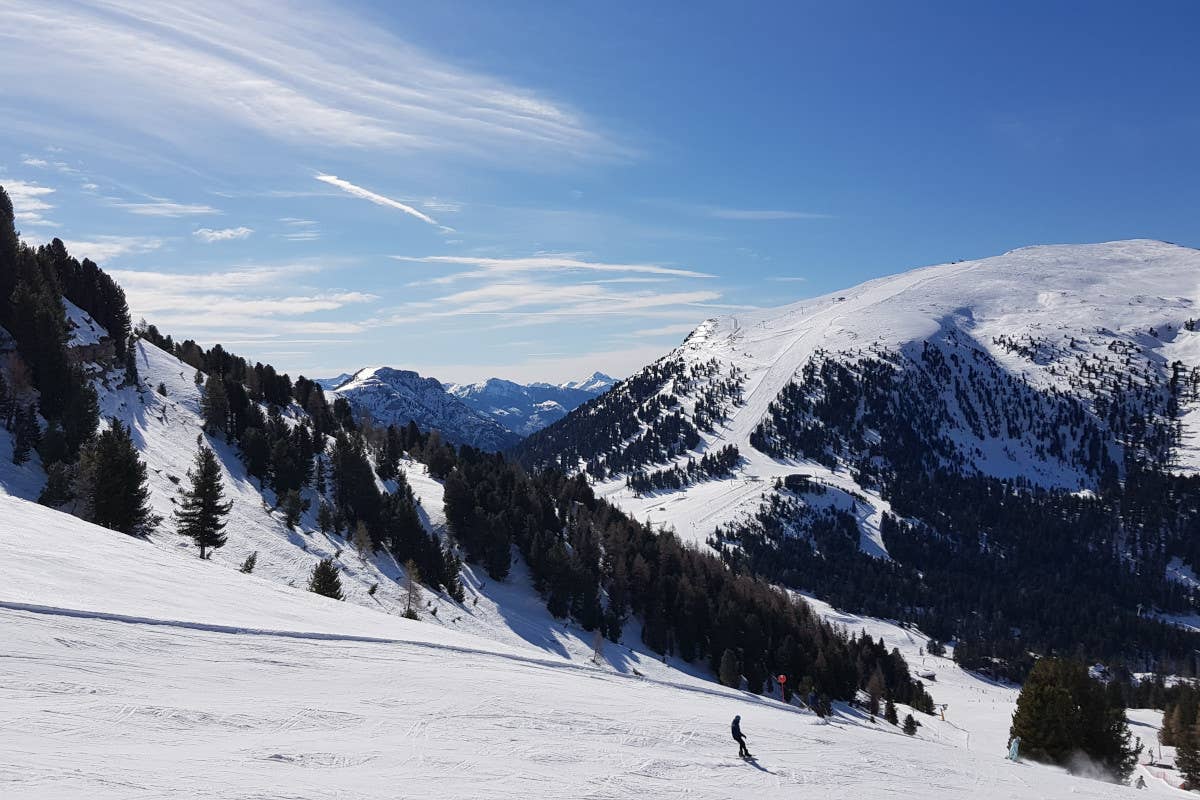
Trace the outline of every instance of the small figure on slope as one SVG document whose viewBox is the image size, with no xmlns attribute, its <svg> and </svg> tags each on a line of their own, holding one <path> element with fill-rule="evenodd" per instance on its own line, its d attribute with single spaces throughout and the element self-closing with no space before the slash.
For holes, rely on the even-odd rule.
<svg viewBox="0 0 1200 800">
<path fill-rule="evenodd" d="M 731 727 L 732 738 L 739 743 L 739 756 L 744 759 L 753 758 L 746 746 L 746 742 L 745 737 L 740 728 L 740 715 L 734 717 Z"/>
</svg>

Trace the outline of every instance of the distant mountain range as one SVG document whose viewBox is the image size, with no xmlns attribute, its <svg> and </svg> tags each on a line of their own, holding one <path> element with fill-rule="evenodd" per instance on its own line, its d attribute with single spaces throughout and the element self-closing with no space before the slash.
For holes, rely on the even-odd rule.
<svg viewBox="0 0 1200 800">
<path fill-rule="evenodd" d="M 471 384 L 442 383 L 431 377 L 424 377 L 413 371 L 379 367 L 315 381 L 328 391 L 346 399 L 358 415 L 369 414 L 377 423 L 403 425 L 413 419 L 421 429 L 437 429 L 450 441 L 490 450 L 503 450 L 515 444 L 522 438 L 560 419 L 576 407 L 604 392 L 616 382 L 612 378 L 598 371 L 584 379 L 560 384 L 534 383 L 526 385 L 495 378 Z"/>
<path fill-rule="evenodd" d="M 445 384 L 446 391 L 458 398 L 475 411 L 483 414 L 523 437 L 533 433 L 560 419 L 576 407 L 606 391 L 615 383 L 614 379 L 597 371 L 584 380 L 567 382 L 561 384 L 533 383 L 524 385 L 502 379 L 492 378 L 473 384 Z"/>
</svg>

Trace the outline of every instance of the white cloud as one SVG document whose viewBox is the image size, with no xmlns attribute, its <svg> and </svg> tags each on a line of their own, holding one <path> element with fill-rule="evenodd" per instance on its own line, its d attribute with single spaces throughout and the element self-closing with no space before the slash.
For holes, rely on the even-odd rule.
<svg viewBox="0 0 1200 800">
<path fill-rule="evenodd" d="M 309 264 L 290 264 L 199 273 L 179 273 L 148 270 L 109 270 L 125 290 L 134 317 L 145 317 L 162 328 L 182 335 L 219 340 L 228 332 L 235 332 L 244 339 L 251 331 L 267 336 L 301 334 L 316 335 L 343 335 L 363 332 L 368 326 L 362 321 L 307 319 L 313 315 L 374 303 L 379 299 L 377 295 L 360 291 L 318 290 L 305 291 L 296 285 L 302 276 L 320 271 L 320 267 Z"/>
<path fill-rule="evenodd" d="M 769 281 L 780 282 L 805 282 L 809 279 L 804 276 L 770 276 L 765 279 Z"/>
<path fill-rule="evenodd" d="M 70 239 L 64 240 L 64 244 L 72 255 L 81 260 L 88 258 L 102 265 L 112 260 L 128 254 L 146 253 L 160 248 L 163 243 L 160 239 L 138 236 L 103 235 L 84 240 Z"/>
<path fill-rule="evenodd" d="M 7 192 L 14 208 L 14 216 L 17 223 L 56 227 L 57 223 L 51 221 L 42 214 L 55 208 L 45 198 L 55 193 L 55 189 L 29 182 L 12 179 L 4 179 L 0 184 Z"/>
<path fill-rule="evenodd" d="M 680 336 L 689 334 L 695 329 L 696 325 L 684 323 L 644 329 L 633 331 L 629 336 L 638 337 L 649 337 Z"/>
<path fill-rule="evenodd" d="M 95 131 L 106 125 L 161 138 L 175 144 L 206 144 L 214 131 L 248 130 L 277 141 L 328 149 L 361 148 L 468 153 L 495 161 L 555 155 L 621 157 L 629 155 L 572 110 L 528 90 L 443 62 L 396 38 L 379 25 L 339 5 L 318 2 L 281 11 L 225 0 L 199 4 L 171 0 L 150 4 L 129 0 L 79 4 L 68 0 L 8 0 L 0 4 L 0 71 L 13 106 L 52 98 Z M 44 59 L 45 41 L 72 55 L 70 59 Z"/>
<path fill-rule="evenodd" d="M 413 362 L 410 366 L 424 374 L 432 374 L 443 380 L 464 383 L 475 382 L 484 377 L 495 376 L 519 382 L 542 381 L 562 381 L 580 378 L 595 369 L 614 376 L 626 376 L 662 356 L 662 347 L 658 345 L 638 345 L 558 356 L 553 354 L 531 355 L 506 363 L 462 363 L 454 364 Z"/>
<path fill-rule="evenodd" d="M 421 201 L 421 205 L 431 211 L 441 213 L 459 213 L 462 209 L 464 204 L 453 201 L 440 200 L 436 198 Z"/>
<path fill-rule="evenodd" d="M 506 274 L 592 272 L 648 274 L 676 278 L 711 278 L 715 276 L 697 271 L 653 264 L 587 261 L 573 254 L 545 254 L 527 257 L 505 258 L 494 258 L 471 256 L 426 256 L 422 257 L 392 256 L 397 260 L 407 262 L 469 266 L 476 269 L 443 276 L 426 282 L 431 284 L 450 283 L 464 278 Z"/>
<path fill-rule="evenodd" d="M 315 176 L 317 180 L 340 189 L 345 192 L 380 206 L 392 208 L 414 217 L 427 224 L 439 227 L 444 232 L 452 232 L 453 229 L 442 226 L 435 220 L 412 206 L 366 189 L 333 175 L 325 174 L 319 174 Z"/>
<path fill-rule="evenodd" d="M 126 210 L 135 215 L 174 218 L 202 215 L 221 214 L 219 210 L 208 205 L 179 203 L 155 197 L 151 202 L 115 202 L 112 206 Z"/>
<path fill-rule="evenodd" d="M 201 228 L 194 231 L 193 236 L 202 241 L 208 243 L 212 243 L 225 241 L 246 239 L 253 233 L 253 229 L 241 225 L 240 227 L 220 229 Z"/>
</svg>

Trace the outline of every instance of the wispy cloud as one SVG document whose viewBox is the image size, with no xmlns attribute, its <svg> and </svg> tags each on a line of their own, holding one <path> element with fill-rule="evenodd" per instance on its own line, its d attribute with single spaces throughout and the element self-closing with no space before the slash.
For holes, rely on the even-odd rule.
<svg viewBox="0 0 1200 800">
<path fill-rule="evenodd" d="M 64 240 L 64 244 L 70 253 L 79 259 L 88 258 L 103 265 L 112 260 L 125 255 L 151 252 L 160 248 L 164 242 L 160 239 L 141 236 L 102 235 L 85 239 L 72 239 Z"/>
<path fill-rule="evenodd" d="M 79 173 L 78 169 L 63 161 L 59 160 L 49 160 L 34 156 L 24 155 L 21 162 L 25 166 L 41 169 L 54 170 L 66 174 L 70 174 Z"/>
<path fill-rule="evenodd" d="M 76 115 L 123 129 L 180 143 L 204 143 L 211 130 L 243 129 L 279 141 L 326 149 L 361 148 L 468 153 L 491 160 L 568 155 L 582 157 L 625 157 L 630 155 L 575 111 L 531 91 L 444 62 L 420 51 L 342 6 L 317 2 L 280 13 L 230 0 L 219 0 L 201 5 L 172 0 L 151 4 L 127 0 L 80 4 L 66 0 L 8 0 L 0 5 L 0 74 L 5 75 L 6 95 L 16 104 L 53 99 Z M 71 59 L 45 59 L 45 41 L 72 55 Z"/>
<path fill-rule="evenodd" d="M 643 202 L 680 213 L 714 219 L 741 221 L 821 220 L 834 219 L 832 214 L 802 210 L 761 208 L 747 208 L 659 199 L 648 199 Z"/>
<path fill-rule="evenodd" d="M 642 337 L 654 337 L 677 336 L 690 334 L 695 329 L 696 324 L 684 324 L 669 325 L 652 328 L 647 328 L 633 331 L 630 336 L 639 338 Z"/>
<path fill-rule="evenodd" d="M 833 219 L 830 214 L 791 210 L 767 209 L 748 209 L 713 207 L 708 210 L 708 216 L 719 219 L 753 221 L 792 220 L 812 220 Z"/>
<path fill-rule="evenodd" d="M 17 223 L 23 224 L 56 227 L 58 224 L 46 218 L 43 213 L 54 209 L 54 205 L 45 199 L 56 192 L 54 188 L 39 185 L 35 183 L 12 179 L 1 179 L 0 183 L 7 192 L 14 207 L 14 216 Z"/>
<path fill-rule="evenodd" d="M 198 229 L 193 232 L 194 237 L 206 243 L 211 243 L 235 240 L 240 240 L 248 238 L 254 231 L 250 227 L 240 226 L 235 228 L 216 229 L 204 228 Z"/>
<path fill-rule="evenodd" d="M 209 205 L 180 203 L 160 198 L 153 198 L 151 202 L 114 202 L 113 206 L 137 215 L 158 217 L 177 218 L 192 216 L 220 214 L 219 210 Z"/>
<path fill-rule="evenodd" d="M 688 278 L 699 279 L 716 277 L 710 274 L 692 270 L 647 263 L 631 263 L 592 261 L 585 260 L 574 254 L 543 254 L 526 257 L 494 258 L 474 256 L 393 256 L 397 261 L 472 267 L 473 269 L 435 278 L 425 282 L 429 284 L 444 284 L 467 278 L 493 275 L 513 275 L 523 273 L 585 273 L 589 272 L 646 274 L 676 278 Z"/>
<path fill-rule="evenodd" d="M 776 282 L 805 282 L 809 279 L 804 276 L 769 276 L 765 280 Z"/>
<path fill-rule="evenodd" d="M 150 319 L 163 328 L 218 341 L 224 333 L 235 332 L 244 338 L 247 332 L 254 331 L 271 336 L 284 334 L 341 335 L 363 332 L 367 326 L 359 320 L 310 319 L 314 315 L 342 310 L 348 307 L 375 303 L 380 297 L 368 292 L 335 290 L 305 290 L 296 283 L 306 275 L 321 271 L 319 266 L 308 264 L 295 264 L 195 273 L 186 273 L 145 270 L 109 270 L 125 290 L 133 313 Z"/>
<path fill-rule="evenodd" d="M 377 205 L 398 210 L 428 224 L 439 228 L 444 232 L 453 232 L 453 229 L 442 225 L 432 218 L 410 205 L 374 192 L 332 175 L 326 174 L 319 174 L 315 176 L 317 180 L 340 189 L 349 194 L 366 200 Z"/>
</svg>

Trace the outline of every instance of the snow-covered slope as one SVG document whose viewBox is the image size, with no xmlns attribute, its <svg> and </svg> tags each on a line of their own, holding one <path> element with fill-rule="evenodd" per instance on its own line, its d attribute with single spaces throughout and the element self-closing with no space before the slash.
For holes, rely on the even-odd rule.
<svg viewBox="0 0 1200 800">
<path fill-rule="evenodd" d="M 933 671 L 941 701 L 949 703 L 945 721 L 927 716 L 915 738 L 841 708 L 828 723 L 800 709 L 680 675 L 668 680 L 619 674 L 610 663 L 572 663 L 529 647 L 509 646 L 333 601 L 156 547 L 14 498 L 0 497 L 0 558 L 7 578 L 0 587 L 0 629 L 4 630 L 3 719 L 0 729 L 0 795 L 15 799 L 204 797 L 505 798 L 798 796 L 972 798 L 1124 797 L 1128 789 L 1065 774 L 1057 769 L 1003 761 L 1003 747 L 1014 691 L 962 673 L 947 659 L 920 656 L 923 636 L 887 623 L 842 616 L 845 625 L 883 637 L 920 669 Z M 738 713 L 758 761 L 738 761 L 727 728 Z M 1167 788 L 1151 779 L 1152 793 Z"/>
<path fill-rule="evenodd" d="M 600 373 L 596 373 L 591 379 L 570 384 L 554 385 L 538 383 L 523 385 L 510 381 L 494 378 L 471 384 L 446 384 L 445 389 L 476 411 L 489 417 L 518 435 L 526 436 L 553 423 L 581 404 L 601 393 L 610 386 L 599 379 Z"/>
<path fill-rule="evenodd" d="M 343 536 L 321 534 L 316 521 L 317 494 L 310 488 L 302 494 L 312 504 L 294 531 L 275 508 L 274 494 L 248 475 L 235 449 L 220 439 L 203 433 L 200 409 L 201 390 L 194 382 L 195 369 L 142 339 L 135 344 L 140 380 L 139 387 L 122 387 L 123 372 L 95 373 L 102 418 L 119 420 L 131 430 L 132 438 L 148 468 L 150 504 L 162 522 L 150 533 L 150 544 L 200 562 L 191 541 L 176 535 L 173 514 L 181 486 L 185 484 L 200 438 L 215 451 L 221 463 L 225 495 L 233 504 L 226 528 L 228 544 L 214 551 L 204 569 L 234 573 L 250 553 L 257 553 L 255 576 L 285 587 L 305 587 L 313 566 L 323 558 L 334 558 L 348 603 L 397 615 L 404 611 L 403 568 L 383 551 L 363 559 Z M 469 564 L 464 567 L 465 602 L 460 604 L 446 596 L 425 590 L 426 607 L 420 616 L 429 623 L 512 646 L 532 647 L 544 654 L 584 663 L 592 657 L 593 634 L 551 617 L 518 555 L 508 581 L 491 581 Z M 11 434 L 0 425 L 0 495 L 36 499 L 46 479 L 36 452 L 23 466 L 10 463 Z M 442 484 L 430 477 L 424 464 L 404 458 L 400 466 L 420 503 L 419 513 L 427 529 L 447 537 Z M 648 674 L 679 674 L 676 664 L 665 665 L 642 645 L 636 624 L 631 623 L 625 646 L 612 645 L 623 654 L 614 668 Z M 677 665 L 688 673 L 697 671 L 688 665 Z"/>
<path fill-rule="evenodd" d="M 447 440 L 489 450 L 502 450 L 515 443 L 518 437 L 493 419 L 474 410 L 457 397 L 446 391 L 436 379 L 423 377 L 413 371 L 380 367 L 362 369 L 336 388 L 333 394 L 346 399 L 358 415 L 367 414 L 378 424 L 403 426 L 414 420 L 422 430 L 439 430 Z"/>
<path fill-rule="evenodd" d="M 582 413 L 570 416 L 526 443 L 535 462 L 566 451 L 602 475 L 601 492 L 640 519 L 672 526 L 686 538 L 702 542 L 715 528 L 756 510 L 774 480 L 798 473 L 866 499 L 859 504 L 865 551 L 883 554 L 877 523 L 888 506 L 847 465 L 870 454 L 852 449 L 817 460 L 788 451 L 781 430 L 791 409 L 780 404 L 785 388 L 797 383 L 818 387 L 825 399 L 837 390 L 821 367 L 835 365 L 828 375 L 868 377 L 867 363 L 900 373 L 925 371 L 909 388 L 937 440 L 926 443 L 945 466 L 1005 478 L 1017 477 L 1044 486 L 1077 490 L 1095 487 L 1105 460 L 1120 466 L 1124 447 L 1135 446 L 1183 471 L 1200 467 L 1200 413 L 1195 382 L 1200 361 L 1200 331 L 1192 330 L 1200 313 L 1200 251 L 1156 241 L 1138 240 L 1095 244 L 1028 247 L 992 258 L 917 269 L 788 306 L 708 320 L 662 360 L 619 385 Z M 674 410 L 698 429 L 698 444 L 676 457 L 642 462 L 637 468 L 651 470 L 733 444 L 741 461 L 729 475 L 672 492 L 642 495 L 625 485 L 630 468 L 603 468 L 653 425 L 646 423 L 609 450 L 586 452 L 571 448 L 588 437 L 573 432 L 624 402 L 623 419 L 639 411 L 652 420 Z M 1148 432 L 1130 436 L 1126 417 L 1114 422 L 1116 411 L 1149 419 Z M 845 426 L 864 448 L 875 434 L 851 418 Z M 1167 414 L 1177 369 L 1178 425 Z M 646 414 L 650 402 L 666 408 Z"/>
</svg>

